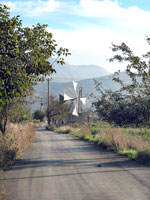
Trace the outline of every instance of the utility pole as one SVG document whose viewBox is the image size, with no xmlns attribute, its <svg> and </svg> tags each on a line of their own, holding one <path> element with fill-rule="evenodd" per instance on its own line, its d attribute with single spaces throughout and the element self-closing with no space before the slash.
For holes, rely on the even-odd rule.
<svg viewBox="0 0 150 200">
<path fill-rule="evenodd" d="M 42 102 L 43 98 L 41 98 L 41 103 L 40 110 L 42 110 L 43 106 L 43 100 Z"/>
<path fill-rule="evenodd" d="M 79 104 L 78 108 L 78 112 L 81 113 L 82 113 L 82 104 L 80 100 L 79 103 L 77 104 Z M 79 90 L 79 99 L 82 98 L 82 87 L 80 87 Z"/>
<path fill-rule="evenodd" d="M 48 79 L 48 126 L 50 126 L 50 115 L 49 117 L 50 108 L 49 95 L 49 85 L 50 79 L 48 77 L 47 81 Z"/>
<path fill-rule="evenodd" d="M 83 117 L 82 116 L 83 112 L 82 114 L 83 111 L 82 108 L 82 104 L 81 100 L 78 100 L 78 110 L 80 122 L 82 124 Z M 82 98 L 82 87 L 80 87 L 79 90 L 79 99 Z"/>
</svg>

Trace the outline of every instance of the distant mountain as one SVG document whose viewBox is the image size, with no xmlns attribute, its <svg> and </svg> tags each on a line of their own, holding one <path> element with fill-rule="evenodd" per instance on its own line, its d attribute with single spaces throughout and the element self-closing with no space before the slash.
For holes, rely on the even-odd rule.
<svg viewBox="0 0 150 200">
<path fill-rule="evenodd" d="M 56 71 L 57 72 L 50 76 L 54 82 L 67 82 L 75 80 L 76 81 L 87 79 L 90 79 L 107 75 L 111 74 L 100 66 L 92 65 L 70 65 L 66 63 L 66 64 L 62 66 L 63 65 L 58 64 L 54 64 L 53 67 Z"/>
<path fill-rule="evenodd" d="M 73 95 L 70 93 L 73 93 L 73 87 L 72 82 L 64 82 L 62 83 L 58 82 L 54 82 L 50 81 L 50 94 L 58 97 L 60 93 L 61 94 L 64 95 L 64 91 L 70 95 Z M 77 90 L 80 87 L 82 87 L 83 91 L 83 96 L 85 96 L 89 98 L 90 94 L 92 93 L 96 95 L 99 95 L 97 91 L 95 89 L 95 85 L 93 79 L 84 79 L 86 80 L 82 80 L 78 81 L 78 86 Z M 112 80 L 113 76 L 113 74 L 105 76 L 94 78 L 97 81 L 102 83 L 104 89 L 111 89 L 114 91 L 119 89 L 120 88 L 120 84 L 117 83 Z M 47 92 L 48 90 L 47 81 L 42 82 L 44 83 L 39 83 L 35 88 L 36 93 L 34 94 L 37 96 L 41 98 L 43 98 L 43 102 L 45 101 L 46 103 L 47 99 Z M 125 83 L 129 83 L 131 80 L 126 74 L 122 72 L 120 75 L 120 79 L 124 81 Z M 38 109 L 40 105 L 39 104 L 40 102 L 39 99 L 35 105 L 33 105 L 33 109 L 37 109 L 38 106 Z"/>
</svg>

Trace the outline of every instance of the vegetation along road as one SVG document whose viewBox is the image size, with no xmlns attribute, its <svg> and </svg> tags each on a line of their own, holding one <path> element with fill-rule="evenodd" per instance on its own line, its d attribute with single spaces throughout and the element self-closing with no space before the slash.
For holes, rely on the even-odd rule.
<svg viewBox="0 0 150 200">
<path fill-rule="evenodd" d="M 7 195 L 7 200 L 76 200 L 150 200 L 150 168 L 141 166 L 129 160 L 126 157 L 120 156 L 114 153 L 107 152 L 87 142 L 79 140 L 79 139 L 73 136 L 65 134 L 56 133 L 44 130 L 44 128 L 39 128 L 36 133 L 36 137 L 32 147 L 24 154 L 23 158 L 18 161 L 14 167 L 5 173 L 5 177 L 1 178 L 8 190 Z"/>
</svg>

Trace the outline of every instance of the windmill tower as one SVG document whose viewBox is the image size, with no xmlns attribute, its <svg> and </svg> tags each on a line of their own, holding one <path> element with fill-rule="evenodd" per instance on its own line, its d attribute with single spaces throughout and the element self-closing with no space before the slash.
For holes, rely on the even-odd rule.
<svg viewBox="0 0 150 200">
<path fill-rule="evenodd" d="M 64 96 L 64 101 L 72 101 L 73 103 L 73 108 L 71 114 L 73 116 L 80 117 L 82 114 L 82 104 L 86 105 L 85 104 L 86 102 L 86 98 L 84 97 L 82 97 L 82 90 L 81 86 L 79 89 L 79 93 L 77 93 L 77 87 L 78 83 L 74 81 L 73 80 L 73 85 L 74 91 L 72 96 L 68 95 L 65 91 Z M 82 121 L 82 119 L 79 120 Z"/>
</svg>

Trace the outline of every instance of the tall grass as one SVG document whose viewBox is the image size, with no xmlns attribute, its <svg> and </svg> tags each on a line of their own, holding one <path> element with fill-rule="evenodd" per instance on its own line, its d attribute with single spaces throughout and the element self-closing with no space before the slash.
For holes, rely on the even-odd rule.
<svg viewBox="0 0 150 200">
<path fill-rule="evenodd" d="M 0 131 L 0 176 L 2 172 L 2 169 L 5 170 L 9 168 L 14 162 L 16 158 L 19 154 L 24 152 L 32 142 L 32 141 L 34 137 L 34 125 L 30 123 L 26 124 L 9 124 L 7 127 L 6 134 L 5 138 L 4 135 L 3 137 Z M 0 184 L 0 199 L 5 199 L 5 193 L 6 193 L 4 184 Z"/>
<path fill-rule="evenodd" d="M 117 128 L 107 123 L 100 122 L 94 124 L 86 125 L 77 129 L 73 128 L 75 127 L 70 127 L 70 129 L 67 126 L 67 130 L 70 130 L 69 132 L 86 140 L 88 140 L 95 143 L 99 145 L 103 148 L 108 150 L 112 150 L 119 153 L 128 155 L 130 157 L 137 160 L 142 163 L 149 165 L 150 165 L 150 129 L 146 128 L 140 128 L 142 129 L 134 128 L 136 129 L 130 128 L 121 128 L 119 127 Z M 65 131 L 65 127 L 63 127 L 63 130 L 61 127 L 59 131 Z"/>
<path fill-rule="evenodd" d="M 26 148 L 30 145 L 34 137 L 34 125 L 29 123 L 27 124 L 9 124 L 7 127 L 6 134 L 5 138 L 0 132 L 0 168 L 4 168 L 9 165 L 11 165 L 13 161 L 16 157 L 19 154 L 24 152 Z"/>
</svg>

